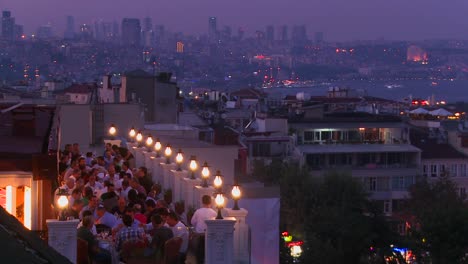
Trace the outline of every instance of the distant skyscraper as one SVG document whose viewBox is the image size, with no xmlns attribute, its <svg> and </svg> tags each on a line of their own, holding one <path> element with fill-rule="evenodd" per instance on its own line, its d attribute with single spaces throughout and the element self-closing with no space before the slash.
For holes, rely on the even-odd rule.
<svg viewBox="0 0 468 264">
<path fill-rule="evenodd" d="M 52 26 L 49 24 L 41 26 L 40 26 L 37 31 L 37 38 L 42 39 L 48 39 L 52 38 L 53 34 L 52 30 Z"/>
<path fill-rule="evenodd" d="M 324 39 L 324 33 L 322 32 L 316 32 L 315 35 L 315 42 L 318 43 L 322 43 Z"/>
<path fill-rule="evenodd" d="M 65 40 L 66 39 L 74 39 L 75 37 L 75 24 L 74 17 L 72 16 L 67 16 L 66 21 L 66 27 L 64 35 Z"/>
<path fill-rule="evenodd" d="M 306 41 L 307 39 L 306 25 L 297 25 L 293 27 L 292 36 L 292 38 L 293 42 L 297 43 L 301 43 Z"/>
<path fill-rule="evenodd" d="M 116 21 L 114 21 L 112 27 L 112 34 L 114 38 L 117 38 L 118 37 L 120 32 L 119 29 L 119 23 Z"/>
<path fill-rule="evenodd" d="M 154 34 L 152 20 L 150 17 L 146 17 L 143 21 L 143 30 L 142 34 L 143 38 L 143 42 L 144 46 L 149 47 L 155 46 L 154 45 Z"/>
<path fill-rule="evenodd" d="M 182 41 L 178 41 L 176 44 L 176 52 L 179 53 L 184 53 L 184 43 Z"/>
<path fill-rule="evenodd" d="M 217 18 L 215 17 L 210 17 L 208 23 L 208 35 L 210 42 L 216 42 L 217 34 Z"/>
<path fill-rule="evenodd" d="M 79 38 L 82 40 L 92 40 L 93 38 L 93 31 L 91 25 L 87 24 L 82 24 L 80 27 Z"/>
<path fill-rule="evenodd" d="M 23 35 L 23 27 L 24 26 L 20 25 L 15 24 L 14 27 L 14 33 L 15 39 L 22 39 Z"/>
<path fill-rule="evenodd" d="M 267 26 L 266 31 L 266 37 L 267 41 L 271 42 L 274 41 L 274 27 L 272 25 L 268 25 L 270 26 Z"/>
<path fill-rule="evenodd" d="M 139 46 L 141 43 L 141 29 L 140 20 L 135 18 L 124 18 L 122 22 L 122 29 L 121 27 L 122 35 L 122 44 L 124 45 L 128 45 Z"/>
<path fill-rule="evenodd" d="M 11 18 L 11 12 L 9 11 L 3 11 L 2 14 L 2 24 L 1 22 L 2 30 L 2 36 L 4 39 L 13 40 L 14 38 L 14 30 L 15 20 L 12 16 Z"/>
<path fill-rule="evenodd" d="M 245 30 L 241 27 L 239 27 L 238 30 L 238 39 L 241 40 L 242 40 L 245 33 Z"/>
<path fill-rule="evenodd" d="M 287 41 L 288 39 L 288 27 L 287 25 L 283 25 L 282 27 L 281 25 L 280 32 L 280 40 L 283 41 Z"/>
</svg>

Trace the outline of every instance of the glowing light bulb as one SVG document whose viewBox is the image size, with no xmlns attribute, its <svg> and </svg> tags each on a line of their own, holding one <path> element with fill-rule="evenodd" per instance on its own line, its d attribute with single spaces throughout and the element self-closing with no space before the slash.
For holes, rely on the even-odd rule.
<svg viewBox="0 0 468 264">
<path fill-rule="evenodd" d="M 215 202 L 218 207 L 222 207 L 224 204 L 225 200 L 223 195 L 221 194 L 217 194 L 215 200 Z"/>
<path fill-rule="evenodd" d="M 130 138 L 134 138 L 136 136 L 136 132 L 134 128 L 132 127 L 129 132 L 129 134 Z"/>
<path fill-rule="evenodd" d="M 153 140 L 151 135 L 149 135 L 146 141 L 146 145 L 149 147 L 153 144 Z"/>
<path fill-rule="evenodd" d="M 113 136 L 117 133 L 117 130 L 114 124 L 111 124 L 111 125 L 108 132 L 109 132 L 110 135 Z"/>
</svg>

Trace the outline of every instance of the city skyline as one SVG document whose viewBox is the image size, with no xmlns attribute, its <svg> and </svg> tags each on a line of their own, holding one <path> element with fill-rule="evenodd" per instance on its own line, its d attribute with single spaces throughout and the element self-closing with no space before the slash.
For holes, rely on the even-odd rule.
<svg viewBox="0 0 468 264">
<path fill-rule="evenodd" d="M 140 0 L 132 2 L 104 0 L 97 3 L 90 0 L 75 2 L 48 0 L 33 2 L 26 0 L 3 0 L 0 6 L 4 10 L 10 10 L 17 24 L 24 25 L 25 34 L 34 34 L 39 26 L 49 23 L 54 27 L 56 35 L 63 35 L 66 24 L 66 15 L 75 16 L 75 28 L 80 24 L 100 20 L 121 22 L 124 17 L 142 19 L 148 16 L 153 19 L 153 25 L 163 24 L 171 31 L 179 31 L 190 34 L 208 34 L 207 19 L 212 16 L 217 17 L 218 29 L 224 26 L 243 27 L 248 35 L 252 35 L 256 30 L 265 30 L 267 25 L 306 25 L 309 38 L 313 37 L 314 32 L 325 32 L 325 39 L 332 41 L 362 40 L 383 38 L 391 40 L 454 39 L 468 39 L 468 22 L 465 18 L 464 10 L 468 7 L 468 3 L 457 0 L 448 5 L 440 2 L 417 0 L 410 2 L 399 0 L 388 2 L 379 2 L 367 0 L 351 3 L 340 0 L 333 0 L 325 2 L 316 1 L 296 0 L 294 6 L 289 2 L 259 0 L 252 2 L 224 2 L 209 0 L 202 2 L 183 0 L 171 2 L 156 2 L 148 0 Z M 189 14 L 184 10 L 190 10 Z"/>
</svg>

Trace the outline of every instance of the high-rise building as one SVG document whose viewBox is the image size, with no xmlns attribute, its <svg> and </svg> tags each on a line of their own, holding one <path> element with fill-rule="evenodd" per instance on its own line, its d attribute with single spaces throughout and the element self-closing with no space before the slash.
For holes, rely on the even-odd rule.
<svg viewBox="0 0 468 264">
<path fill-rule="evenodd" d="M 144 46 L 149 47 L 153 46 L 154 44 L 154 33 L 153 29 L 152 20 L 150 17 L 146 17 L 143 21 L 143 32 L 142 30 L 143 42 Z"/>
<path fill-rule="evenodd" d="M 322 32 L 316 32 L 315 35 L 315 42 L 318 43 L 322 43 L 324 39 L 324 33 Z"/>
<path fill-rule="evenodd" d="M 283 41 L 287 41 L 288 39 L 288 26 L 286 25 L 284 25 L 280 27 L 280 31 L 279 36 L 280 34 L 280 40 Z"/>
<path fill-rule="evenodd" d="M 82 40 L 92 40 L 93 38 L 93 31 L 91 25 L 87 24 L 82 24 L 80 27 L 79 38 Z"/>
<path fill-rule="evenodd" d="M 215 17 L 210 17 L 208 23 L 208 35 L 210 42 L 216 42 L 217 34 L 217 18 Z"/>
<path fill-rule="evenodd" d="M 66 27 L 64 35 L 65 40 L 66 39 L 74 39 L 75 37 L 75 24 L 74 17 L 72 16 L 67 16 L 66 21 Z"/>
<path fill-rule="evenodd" d="M 42 39 L 48 39 L 52 38 L 53 34 L 52 30 L 52 26 L 49 24 L 41 26 L 37 29 L 37 38 Z"/>
<path fill-rule="evenodd" d="M 297 43 L 301 43 L 306 41 L 307 39 L 306 25 L 297 25 L 293 27 L 292 34 L 292 38 L 293 42 Z"/>
<path fill-rule="evenodd" d="M 271 42 L 274 41 L 274 27 L 272 25 L 268 25 L 270 26 L 267 26 L 266 31 L 266 37 L 267 41 Z"/>
<path fill-rule="evenodd" d="M 14 27 L 14 33 L 15 39 L 22 39 L 23 37 L 23 27 L 24 26 L 20 25 L 15 24 Z"/>
<path fill-rule="evenodd" d="M 11 12 L 9 11 L 3 11 L 2 14 L 2 21 L 1 25 L 2 31 L 2 36 L 4 39 L 13 40 L 14 38 L 14 30 L 15 20 L 12 16 L 11 18 Z"/>
<path fill-rule="evenodd" d="M 125 45 L 139 46 L 141 43 L 141 29 L 140 20 L 135 18 L 124 18 L 122 22 L 122 29 L 121 27 L 122 35 L 122 44 Z"/>
<path fill-rule="evenodd" d="M 182 41 L 178 41 L 176 44 L 176 52 L 179 53 L 184 53 L 184 43 Z"/>
</svg>

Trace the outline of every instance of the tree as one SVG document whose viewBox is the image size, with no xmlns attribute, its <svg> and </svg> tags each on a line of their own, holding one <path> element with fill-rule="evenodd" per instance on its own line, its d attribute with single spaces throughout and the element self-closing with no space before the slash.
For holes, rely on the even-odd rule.
<svg viewBox="0 0 468 264">
<path fill-rule="evenodd" d="M 279 184 L 281 192 L 281 231 L 287 231 L 297 240 L 304 240 L 302 263 L 359 263 L 362 259 L 366 259 L 365 263 L 380 263 L 369 261 L 372 254 L 375 259 L 383 261 L 384 253 L 390 251 L 389 245 L 396 242 L 396 235 L 391 232 L 388 224 L 375 203 L 369 200 L 368 196 L 361 183 L 347 174 L 335 173 L 329 173 L 321 177 L 313 177 L 308 169 L 296 163 L 285 163 L 279 160 L 267 166 L 257 163 L 253 171 L 259 175 L 268 175 L 270 182 Z M 281 257 L 282 263 L 292 263 L 287 248 L 283 247 Z M 370 247 L 376 250 L 371 252 Z"/>
<path fill-rule="evenodd" d="M 386 250 L 394 237 L 387 223 L 375 204 L 368 199 L 368 195 L 363 188 L 362 183 L 351 177 L 350 175 L 332 172 L 325 175 L 321 178 L 314 181 L 307 196 L 306 206 L 307 210 L 305 222 L 305 234 L 310 249 L 305 256 L 306 263 L 323 263 L 358 263 L 377 251 L 370 252 L 371 247 L 375 250 Z M 383 260 L 383 254 L 378 257 Z"/>
<path fill-rule="evenodd" d="M 441 263 L 466 263 L 468 260 L 464 257 L 468 249 L 468 208 L 463 197 L 458 196 L 455 184 L 447 177 L 443 177 L 435 183 L 422 182 L 415 184 L 410 190 L 410 198 L 408 201 L 408 211 L 410 215 L 414 216 L 416 222 L 410 232 L 410 236 L 414 239 L 415 243 L 420 254 L 424 252 L 429 252 L 432 263 L 436 264 Z"/>
</svg>

